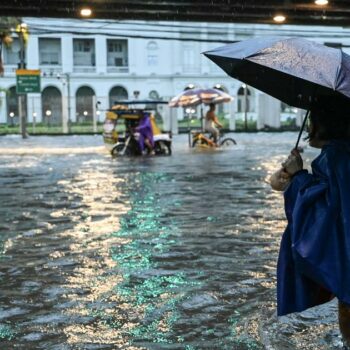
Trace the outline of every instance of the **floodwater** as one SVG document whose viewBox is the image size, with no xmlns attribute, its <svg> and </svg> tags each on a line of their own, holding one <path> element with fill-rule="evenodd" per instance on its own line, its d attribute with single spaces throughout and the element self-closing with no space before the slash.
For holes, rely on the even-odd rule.
<svg viewBox="0 0 350 350">
<path fill-rule="evenodd" d="M 302 313 L 280 318 L 276 318 L 276 263 L 279 243 L 285 224 L 281 194 L 271 191 L 266 179 L 288 153 L 297 138 L 295 133 L 234 134 L 239 145 L 223 151 L 195 151 L 188 149 L 186 135 L 175 137 L 172 157 L 156 157 L 112 159 L 105 150 L 100 136 L 52 137 L 33 137 L 24 141 L 17 137 L 0 137 L 0 349 L 43 349 L 47 350 L 90 349 L 178 349 L 187 350 L 264 349 L 275 350 L 316 349 L 323 350 L 340 348 L 335 301 Z M 318 153 L 307 147 L 304 154 L 307 163 Z"/>
</svg>

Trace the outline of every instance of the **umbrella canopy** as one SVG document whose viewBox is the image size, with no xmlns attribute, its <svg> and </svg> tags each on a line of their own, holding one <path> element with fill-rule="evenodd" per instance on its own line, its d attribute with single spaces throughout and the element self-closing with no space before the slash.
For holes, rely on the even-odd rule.
<svg viewBox="0 0 350 350">
<path fill-rule="evenodd" d="M 227 74 L 288 104 L 299 108 L 308 109 L 324 96 L 333 96 L 350 98 L 350 56 L 340 50 L 300 38 L 255 38 L 231 44 L 205 52 L 205 55 L 224 70 Z"/>
<path fill-rule="evenodd" d="M 170 100 L 169 105 L 171 107 L 179 107 L 196 106 L 202 103 L 206 104 L 210 104 L 212 103 L 216 104 L 220 103 L 229 102 L 233 99 L 230 95 L 226 93 L 221 90 L 213 88 L 209 88 L 207 89 L 189 89 L 184 91 L 175 97 Z"/>
</svg>

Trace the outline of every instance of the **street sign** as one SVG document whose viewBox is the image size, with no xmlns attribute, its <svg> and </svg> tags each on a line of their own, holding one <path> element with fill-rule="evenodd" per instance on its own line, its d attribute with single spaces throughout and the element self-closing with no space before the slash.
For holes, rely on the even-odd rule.
<svg viewBox="0 0 350 350">
<path fill-rule="evenodd" d="M 40 70 L 17 69 L 16 72 L 16 90 L 17 94 L 37 93 L 41 93 L 40 80 Z"/>
</svg>

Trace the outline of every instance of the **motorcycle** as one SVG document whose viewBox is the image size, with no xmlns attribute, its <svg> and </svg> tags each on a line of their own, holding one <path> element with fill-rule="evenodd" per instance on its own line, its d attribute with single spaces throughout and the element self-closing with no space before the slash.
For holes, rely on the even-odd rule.
<svg viewBox="0 0 350 350">
<path fill-rule="evenodd" d="M 161 132 L 156 122 L 154 115 L 150 109 L 143 109 L 129 108 L 127 102 L 122 102 L 111 109 L 107 111 L 103 129 L 104 129 L 103 136 L 104 142 L 107 148 L 113 156 L 140 156 L 145 154 L 164 155 L 171 155 L 172 151 L 172 136 L 170 132 Z M 144 152 L 140 147 L 139 139 L 141 135 L 136 131 L 141 121 L 145 117 L 150 118 L 150 122 L 152 129 L 154 145 L 153 150 L 146 148 Z M 129 102 L 129 104 L 137 104 L 134 100 L 133 102 Z M 143 101 L 137 101 L 137 103 L 146 103 Z M 152 101 L 152 106 L 158 102 Z"/>
</svg>

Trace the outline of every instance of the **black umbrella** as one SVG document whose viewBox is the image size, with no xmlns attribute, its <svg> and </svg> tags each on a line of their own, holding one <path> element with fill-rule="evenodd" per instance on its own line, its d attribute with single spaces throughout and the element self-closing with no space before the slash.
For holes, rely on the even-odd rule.
<svg viewBox="0 0 350 350">
<path fill-rule="evenodd" d="M 334 101 L 342 101 L 341 105 L 344 105 L 344 100 L 349 98 L 350 106 L 350 56 L 338 49 L 332 48 L 301 38 L 255 38 L 231 44 L 205 52 L 205 55 L 224 70 L 228 75 L 256 88 L 292 106 L 309 110 L 313 106 L 322 100 L 324 96 L 332 96 Z M 296 144 L 298 144 L 306 119 L 305 119 Z"/>
</svg>

